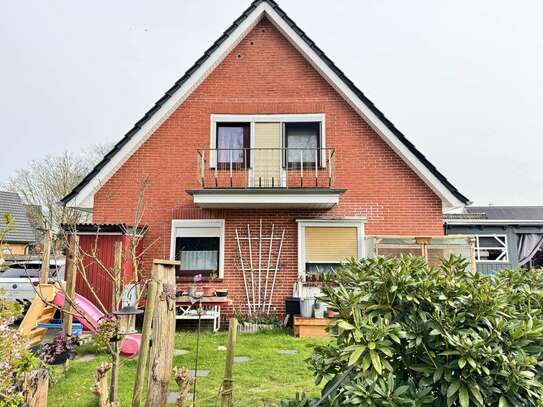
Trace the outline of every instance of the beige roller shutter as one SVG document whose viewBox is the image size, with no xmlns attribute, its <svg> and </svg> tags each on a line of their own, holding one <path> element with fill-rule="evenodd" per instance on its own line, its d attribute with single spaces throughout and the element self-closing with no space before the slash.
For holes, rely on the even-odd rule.
<svg viewBox="0 0 543 407">
<path fill-rule="evenodd" d="M 305 261 L 314 263 L 335 262 L 340 262 L 351 257 L 358 257 L 358 239 L 356 227 L 305 227 Z"/>
</svg>

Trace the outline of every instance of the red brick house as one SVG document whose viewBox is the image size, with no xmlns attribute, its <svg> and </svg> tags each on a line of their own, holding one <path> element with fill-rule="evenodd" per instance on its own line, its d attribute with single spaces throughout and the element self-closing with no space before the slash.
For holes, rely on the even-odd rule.
<svg viewBox="0 0 543 407">
<path fill-rule="evenodd" d="M 256 0 L 145 115 L 63 201 L 66 206 L 92 209 L 94 223 L 132 223 L 137 195 L 144 179 L 148 182 L 144 197 L 144 221 L 149 227 L 144 243 L 159 240 L 147 253 L 147 268 L 152 258 L 177 258 L 183 260 L 178 275 L 180 282 L 199 272 L 206 276 L 216 270 L 219 275 L 218 287 L 228 288 L 236 307 L 247 308 L 247 295 L 259 303 L 270 300 L 270 291 L 264 292 L 264 275 L 268 270 L 270 279 L 278 263 L 271 309 L 283 310 L 283 298 L 291 294 L 295 282 L 312 270 L 331 269 L 345 257 L 365 255 L 363 242 L 366 235 L 443 236 L 442 209 L 466 205 L 468 201 L 364 95 L 272 0 Z M 256 285 L 256 294 L 247 289 L 249 270 L 263 275 Z"/>
</svg>

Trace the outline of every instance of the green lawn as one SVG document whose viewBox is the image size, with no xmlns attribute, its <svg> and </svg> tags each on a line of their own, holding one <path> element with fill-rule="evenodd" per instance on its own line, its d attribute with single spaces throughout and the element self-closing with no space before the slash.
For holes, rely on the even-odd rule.
<svg viewBox="0 0 543 407">
<path fill-rule="evenodd" d="M 249 356 L 252 360 L 242 363 L 236 363 L 234 367 L 234 395 L 236 407 L 247 406 L 261 406 L 266 402 L 275 402 L 293 396 L 297 391 L 309 394 L 317 394 L 318 390 L 314 384 L 313 378 L 304 361 L 311 353 L 314 345 L 324 343 L 329 339 L 315 338 L 295 338 L 282 331 L 253 334 L 237 334 L 236 356 Z M 92 406 L 96 404 L 94 395 L 90 391 L 96 366 L 102 361 L 109 360 L 106 355 L 102 354 L 96 359 L 88 362 L 72 361 L 69 370 L 65 375 L 59 372 L 56 380 L 51 386 L 49 394 L 49 405 L 54 407 L 69 406 Z M 209 331 L 203 331 L 200 338 L 200 347 L 199 368 L 209 370 L 209 377 L 197 377 L 197 406 L 219 406 L 216 396 L 223 377 L 226 352 L 217 350 L 218 346 L 225 346 L 227 341 L 227 332 L 222 332 L 215 334 Z M 189 350 L 188 354 L 174 357 L 174 365 L 193 370 L 196 345 L 196 332 L 184 331 L 176 334 L 176 349 Z M 120 376 L 120 399 L 122 407 L 130 405 L 135 370 L 137 360 L 123 360 Z M 295 349 L 300 352 L 296 354 L 280 354 L 279 349 Z M 88 345 L 80 348 L 79 353 L 92 353 L 92 346 Z M 176 387 L 172 380 L 170 387 L 172 391 L 176 391 Z"/>
</svg>

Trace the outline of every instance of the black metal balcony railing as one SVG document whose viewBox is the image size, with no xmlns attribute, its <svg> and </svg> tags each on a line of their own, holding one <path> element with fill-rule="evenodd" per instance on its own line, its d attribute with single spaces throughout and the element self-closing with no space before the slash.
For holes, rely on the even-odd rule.
<svg viewBox="0 0 543 407">
<path fill-rule="evenodd" d="M 197 150 L 198 172 L 197 176 L 202 188 L 333 188 L 335 173 L 335 150 L 330 148 L 244 148 L 242 149 L 203 149 Z"/>
</svg>

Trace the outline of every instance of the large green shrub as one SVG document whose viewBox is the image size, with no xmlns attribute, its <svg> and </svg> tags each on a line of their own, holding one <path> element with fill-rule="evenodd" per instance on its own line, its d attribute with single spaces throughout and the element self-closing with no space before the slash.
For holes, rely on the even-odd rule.
<svg viewBox="0 0 543 407">
<path fill-rule="evenodd" d="M 323 290 L 326 302 L 339 313 L 338 324 L 332 331 L 338 336 L 331 344 L 317 348 L 309 361 L 318 382 L 325 382 L 324 394 L 341 382 L 322 405 L 399 406 L 536 406 L 543 395 L 542 377 L 543 347 L 543 270 L 522 270 L 504 271 L 492 277 L 466 271 L 467 261 L 451 255 L 438 269 L 428 266 L 422 258 L 413 257 L 365 259 L 348 263 L 335 275 L 327 277 Z M 307 401 L 297 403 L 291 401 L 289 405 L 312 405 Z"/>
</svg>

